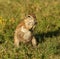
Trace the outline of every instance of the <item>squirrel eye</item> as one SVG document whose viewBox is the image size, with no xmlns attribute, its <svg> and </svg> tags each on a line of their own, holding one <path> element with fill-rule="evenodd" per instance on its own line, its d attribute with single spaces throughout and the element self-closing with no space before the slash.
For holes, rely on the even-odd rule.
<svg viewBox="0 0 60 59">
<path fill-rule="evenodd" d="M 30 17 L 30 15 L 27 16 Z"/>
</svg>

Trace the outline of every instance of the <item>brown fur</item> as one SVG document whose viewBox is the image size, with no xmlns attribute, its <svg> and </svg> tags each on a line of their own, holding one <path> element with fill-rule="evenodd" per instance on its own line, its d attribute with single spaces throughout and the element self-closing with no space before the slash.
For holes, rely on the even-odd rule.
<svg viewBox="0 0 60 59">
<path fill-rule="evenodd" d="M 36 46 L 37 43 L 35 38 L 30 30 L 35 24 L 36 19 L 35 18 L 34 16 L 30 15 L 27 17 L 21 22 L 20 23 L 16 28 L 14 35 L 14 42 L 15 46 L 17 46 L 18 47 L 20 42 L 26 43 L 31 42 L 32 42 L 32 45 L 35 46 Z"/>
</svg>

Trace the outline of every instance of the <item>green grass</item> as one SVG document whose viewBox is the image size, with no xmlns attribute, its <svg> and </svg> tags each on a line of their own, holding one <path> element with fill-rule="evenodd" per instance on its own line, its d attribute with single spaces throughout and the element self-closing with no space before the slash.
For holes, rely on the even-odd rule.
<svg viewBox="0 0 60 59">
<path fill-rule="evenodd" d="M 0 59 L 60 59 L 60 0 L 0 0 Z M 14 47 L 14 37 L 13 39 L 14 35 L 14 31 L 16 27 L 20 20 L 21 21 L 25 16 L 26 15 L 30 13 L 34 13 L 36 16 L 38 24 L 37 25 L 35 29 L 34 30 L 34 34 L 38 42 L 38 44 L 36 48 L 33 48 L 30 43 L 29 45 L 28 46 L 22 43 L 19 48 Z"/>
</svg>

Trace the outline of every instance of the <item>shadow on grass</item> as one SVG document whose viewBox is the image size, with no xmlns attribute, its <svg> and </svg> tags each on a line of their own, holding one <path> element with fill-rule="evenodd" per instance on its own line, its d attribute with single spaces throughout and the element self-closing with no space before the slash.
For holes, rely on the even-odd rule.
<svg viewBox="0 0 60 59">
<path fill-rule="evenodd" d="M 60 35 L 60 28 L 57 29 L 59 30 L 51 31 L 50 31 L 46 33 L 41 33 L 35 34 L 35 36 L 37 40 L 38 44 L 40 42 L 41 43 L 45 41 L 44 38 L 48 37 L 46 38 L 55 36 L 56 37 Z"/>
</svg>

